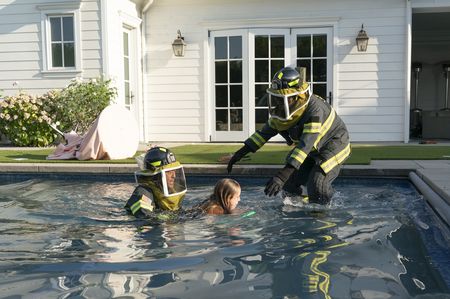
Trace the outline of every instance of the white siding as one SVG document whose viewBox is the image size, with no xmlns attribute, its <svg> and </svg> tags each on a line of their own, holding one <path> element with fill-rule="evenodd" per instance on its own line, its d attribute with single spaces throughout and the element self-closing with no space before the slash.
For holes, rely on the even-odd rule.
<svg viewBox="0 0 450 299">
<path fill-rule="evenodd" d="M 67 85 L 71 77 L 59 77 L 55 75 L 49 76 L 42 73 L 43 62 L 42 57 L 41 11 L 37 8 L 38 5 L 54 3 L 72 3 L 77 1 L 45 0 L 3 0 L 0 5 L 0 90 L 3 90 L 3 94 L 10 95 L 16 94 L 20 90 L 33 94 L 42 94 L 48 90 L 62 88 Z M 99 0 L 82 0 L 81 5 L 81 44 L 83 72 L 73 76 L 82 76 L 86 78 L 98 77 L 102 72 L 101 34 L 100 7 Z M 19 83 L 16 87 L 12 85 L 15 81 Z"/>
<path fill-rule="evenodd" d="M 313 19 L 323 17 L 340 18 L 336 27 L 335 63 L 337 70 L 334 80 L 338 92 L 334 96 L 337 110 L 347 124 L 353 141 L 404 141 L 405 82 L 406 0 L 351 0 L 331 1 L 327 0 L 305 1 L 290 0 L 268 1 L 250 0 L 246 1 L 190 0 L 160 0 L 153 3 L 146 15 L 146 51 L 145 55 L 147 91 L 145 95 L 148 119 L 146 139 L 157 141 L 188 141 L 193 142 L 208 141 L 210 126 L 205 120 L 209 119 L 208 101 L 205 92 L 209 77 L 205 70 L 207 47 L 208 22 L 214 22 L 214 29 L 222 29 L 236 28 L 230 20 L 248 24 L 240 28 L 263 27 L 277 27 L 269 20 L 280 19 Z M 173 57 L 171 44 L 176 36 L 177 29 L 181 29 L 187 44 L 185 57 Z M 363 22 L 370 39 L 367 52 L 361 53 L 356 51 L 355 38 Z M 220 20 L 224 21 L 220 28 Z"/>
</svg>

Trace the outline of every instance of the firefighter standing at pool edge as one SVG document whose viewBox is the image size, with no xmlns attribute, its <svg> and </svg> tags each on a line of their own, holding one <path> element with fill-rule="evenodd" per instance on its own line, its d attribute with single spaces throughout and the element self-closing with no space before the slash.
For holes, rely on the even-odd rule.
<svg viewBox="0 0 450 299">
<path fill-rule="evenodd" d="M 228 164 L 227 171 L 231 172 L 233 165 L 250 152 L 255 152 L 278 133 L 287 139 L 288 145 L 292 139 L 296 146 L 290 151 L 286 158 L 286 165 L 273 177 L 267 183 L 264 191 L 266 195 L 271 196 L 277 195 L 282 189 L 289 194 L 300 195 L 311 203 L 328 204 L 334 192 L 331 184 L 338 175 L 342 164 L 349 156 L 351 151 L 348 132 L 344 123 L 331 106 L 322 98 L 312 93 L 308 83 L 300 82 L 300 75 L 294 68 L 286 67 L 276 73 L 267 92 L 269 96 L 269 111 L 270 117 L 261 130 L 258 130 L 244 142 L 244 146 L 234 153 Z"/>
</svg>

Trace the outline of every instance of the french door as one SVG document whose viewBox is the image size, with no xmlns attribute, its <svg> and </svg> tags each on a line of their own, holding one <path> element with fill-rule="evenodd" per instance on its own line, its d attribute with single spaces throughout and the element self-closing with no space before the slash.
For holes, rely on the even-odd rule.
<svg viewBox="0 0 450 299">
<path fill-rule="evenodd" d="M 213 118 L 211 141 L 242 141 L 251 135 L 255 130 L 260 129 L 269 118 L 268 99 L 266 91 L 275 73 L 285 66 L 306 68 L 306 81 L 311 84 L 313 92 L 323 97 L 331 100 L 332 82 L 332 28 L 278 29 L 279 28 L 265 29 L 256 29 L 221 31 L 212 32 L 210 41 L 211 47 L 211 63 L 212 85 L 211 91 Z M 274 141 L 283 140 L 279 137 L 274 137 Z"/>
</svg>

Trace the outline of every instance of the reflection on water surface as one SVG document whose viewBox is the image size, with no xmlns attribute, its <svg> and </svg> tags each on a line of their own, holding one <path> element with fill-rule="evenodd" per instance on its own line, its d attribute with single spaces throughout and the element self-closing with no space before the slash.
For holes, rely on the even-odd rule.
<svg viewBox="0 0 450 299">
<path fill-rule="evenodd" d="M 429 295 L 433 297 L 448 298 L 450 274 L 450 251 L 446 240 L 421 198 L 408 182 L 399 180 L 338 180 L 336 187 L 338 193 L 329 207 L 304 206 L 294 198 L 269 198 L 263 195 L 263 187 L 247 179 L 242 182 L 241 209 L 257 213 L 246 217 L 240 215 L 208 216 L 157 225 L 133 218 L 125 213 L 123 206 L 134 187 L 131 183 L 114 183 L 74 182 L 51 180 L 32 180 L 0 186 L 0 294 L 4 297 L 19 295 L 36 298 L 68 298 L 72 297 L 103 298 L 127 296 L 139 298 L 283 298 L 406 298 Z M 212 190 L 213 182 L 206 180 L 202 185 L 191 183 L 184 205 L 188 207 L 207 197 Z"/>
</svg>

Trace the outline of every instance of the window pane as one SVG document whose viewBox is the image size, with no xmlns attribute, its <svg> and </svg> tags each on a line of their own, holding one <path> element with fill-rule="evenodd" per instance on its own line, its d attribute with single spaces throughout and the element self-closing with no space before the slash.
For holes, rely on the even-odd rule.
<svg viewBox="0 0 450 299">
<path fill-rule="evenodd" d="M 59 18 L 50 18 L 51 30 L 51 41 L 61 41 L 61 18 L 57 17 Z"/>
<path fill-rule="evenodd" d="M 229 48 L 230 53 L 229 57 L 231 58 L 229 59 L 235 59 L 242 58 L 242 37 L 240 36 L 231 36 L 233 37 L 229 37 L 230 49 Z"/>
<path fill-rule="evenodd" d="M 63 17 L 63 40 L 66 41 L 74 41 L 74 36 L 73 21 L 73 17 Z"/>
<path fill-rule="evenodd" d="M 129 48 L 128 33 L 124 32 L 123 35 L 123 48 L 124 54 L 125 56 L 129 56 Z"/>
<path fill-rule="evenodd" d="M 255 106 L 258 107 L 268 107 L 268 97 L 266 91 L 266 90 L 268 87 L 268 85 L 266 84 L 255 84 Z"/>
<path fill-rule="evenodd" d="M 313 56 L 316 57 L 326 57 L 327 48 L 326 39 L 326 35 L 317 35 L 313 37 Z"/>
<path fill-rule="evenodd" d="M 67 67 L 74 67 L 75 65 L 75 58 L 74 43 L 65 43 L 64 46 L 64 66 Z"/>
<path fill-rule="evenodd" d="M 266 60 L 256 60 L 255 63 L 255 82 L 269 82 L 269 71 L 268 66 L 269 62 Z"/>
<path fill-rule="evenodd" d="M 233 107 L 242 107 L 243 103 L 242 98 L 242 85 L 231 85 L 230 88 L 230 106 Z"/>
<path fill-rule="evenodd" d="M 230 82 L 233 83 L 242 83 L 242 61 L 230 61 Z"/>
<path fill-rule="evenodd" d="M 226 83 L 228 82 L 227 75 L 228 72 L 227 67 L 227 62 L 225 61 L 221 61 L 219 62 L 215 62 L 215 74 L 216 80 L 215 78 L 216 83 Z"/>
<path fill-rule="evenodd" d="M 61 67 L 63 66 L 62 61 L 62 45 L 60 44 L 52 44 L 52 66 L 55 67 Z"/>
<path fill-rule="evenodd" d="M 267 58 L 269 57 L 268 44 L 268 36 L 255 36 L 255 58 Z"/>
<path fill-rule="evenodd" d="M 311 70 L 311 63 L 309 59 L 307 60 L 297 60 L 297 67 L 305 67 L 306 69 L 306 81 L 309 82 L 311 81 L 311 74 L 310 76 Z"/>
<path fill-rule="evenodd" d="M 297 57 L 311 57 L 311 38 L 308 34 L 308 36 L 297 36 Z"/>
<path fill-rule="evenodd" d="M 284 43 L 284 36 L 272 36 L 271 39 L 271 57 L 274 58 L 284 58 L 284 48 L 285 50 Z"/>
<path fill-rule="evenodd" d="M 215 90 L 216 92 L 216 101 L 215 103 L 216 107 L 228 107 L 228 87 L 226 86 L 216 86 Z"/>
<path fill-rule="evenodd" d="M 255 109 L 255 129 L 257 130 L 262 128 L 268 119 L 268 109 Z"/>
<path fill-rule="evenodd" d="M 216 37 L 215 40 L 215 59 L 227 59 L 227 37 Z"/>
<path fill-rule="evenodd" d="M 313 93 L 320 96 L 324 99 L 326 99 L 326 84 L 320 84 L 314 83 L 313 86 Z"/>
<path fill-rule="evenodd" d="M 228 131 L 228 111 L 227 109 L 224 109 L 220 110 L 216 110 L 216 131 Z"/>
<path fill-rule="evenodd" d="M 272 60 L 271 63 L 271 67 L 270 80 L 267 81 L 271 81 L 276 72 L 277 72 L 283 68 L 284 66 L 284 60 Z"/>
<path fill-rule="evenodd" d="M 327 78 L 326 73 L 326 59 L 317 59 L 313 60 L 313 81 L 316 82 L 326 82 Z"/>
<path fill-rule="evenodd" d="M 242 109 L 231 109 L 230 112 L 230 131 L 242 131 L 243 127 L 243 124 Z"/>
</svg>

